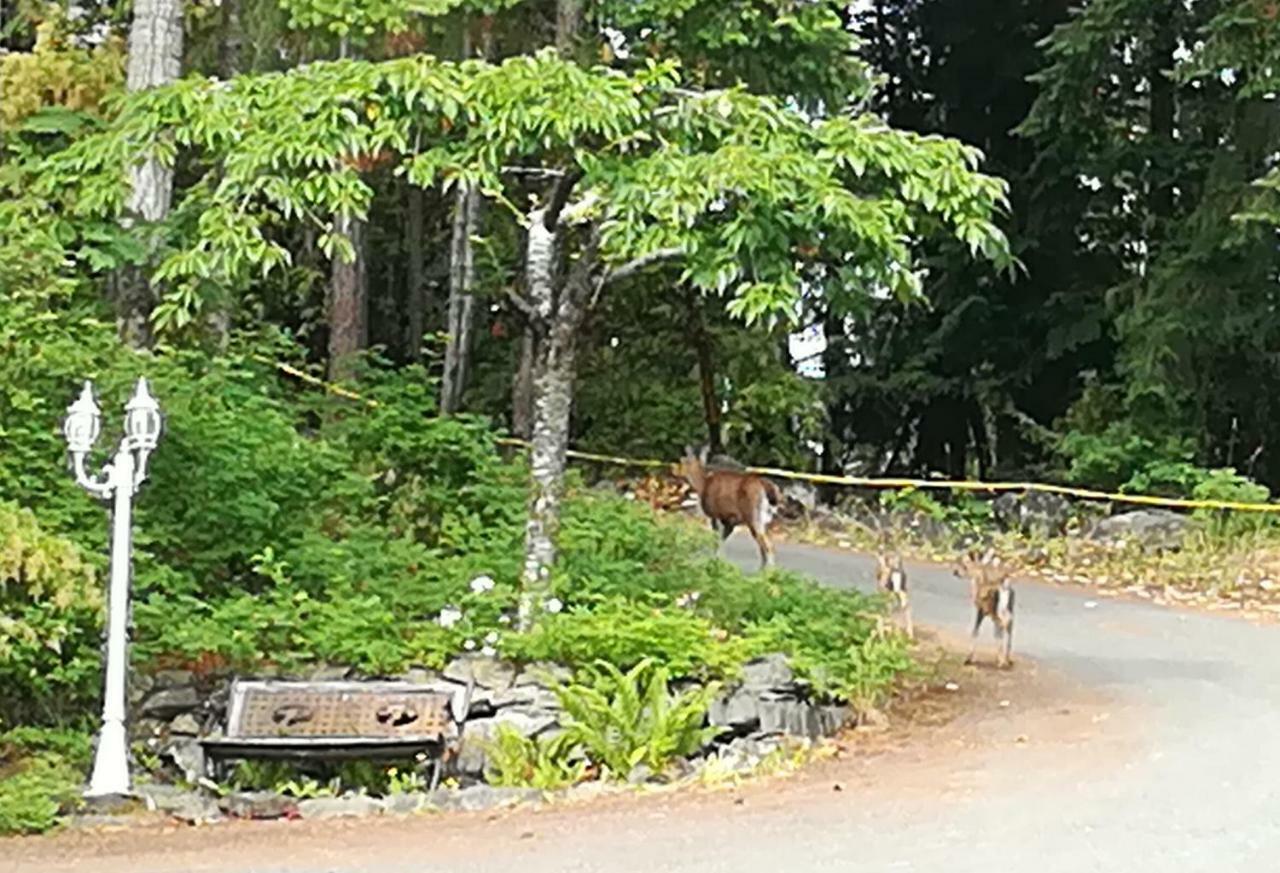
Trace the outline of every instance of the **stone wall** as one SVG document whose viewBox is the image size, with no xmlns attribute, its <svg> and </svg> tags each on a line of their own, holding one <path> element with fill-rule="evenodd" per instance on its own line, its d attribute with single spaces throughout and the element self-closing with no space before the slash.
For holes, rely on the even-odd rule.
<svg viewBox="0 0 1280 873">
<path fill-rule="evenodd" d="M 448 695 L 454 712 L 463 706 L 471 686 L 469 713 L 462 727 L 458 755 L 447 764 L 446 773 L 464 786 L 482 783 L 486 766 L 485 749 L 502 725 L 510 726 L 525 737 L 544 737 L 560 731 L 563 713 L 553 688 L 570 677 L 568 669 L 550 663 L 518 667 L 483 655 L 465 655 L 452 661 L 441 671 L 414 668 L 395 678 Z M 160 782 L 183 780 L 194 785 L 206 775 L 200 738 L 220 735 L 226 721 L 231 677 L 204 677 L 188 672 L 170 670 L 133 678 L 131 693 L 131 740 L 142 743 L 152 759 L 134 764 L 160 764 L 160 771 L 153 774 Z M 725 729 L 704 755 L 760 747 L 760 741 L 789 736 L 812 740 L 835 733 L 851 719 L 849 707 L 816 702 L 806 684 L 796 678 L 785 656 L 777 654 L 761 658 L 745 666 L 741 681 L 731 686 L 709 709 L 709 723 Z M 345 669 L 325 666 L 287 675 L 254 677 L 313 681 L 362 678 Z"/>
</svg>

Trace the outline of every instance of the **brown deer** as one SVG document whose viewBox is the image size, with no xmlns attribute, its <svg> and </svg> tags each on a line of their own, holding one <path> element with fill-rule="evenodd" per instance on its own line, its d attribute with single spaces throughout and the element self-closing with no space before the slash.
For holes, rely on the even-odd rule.
<svg viewBox="0 0 1280 873">
<path fill-rule="evenodd" d="M 900 554 L 887 555 L 883 548 L 877 555 L 876 585 L 878 589 L 892 596 L 896 612 L 902 619 L 905 632 L 909 639 L 914 639 L 914 633 L 910 602 L 907 586 L 907 578 Z"/>
<path fill-rule="evenodd" d="M 967 578 L 970 583 L 971 598 L 976 611 L 970 651 L 965 663 L 974 664 L 979 631 L 984 618 L 990 618 L 994 626 L 996 640 L 1003 642 L 998 663 L 1000 667 L 1012 666 L 1011 652 L 1014 617 L 1014 592 L 1009 581 L 1010 571 L 996 565 L 992 551 L 979 556 L 972 552 L 955 567 L 954 574 L 960 578 Z"/>
<path fill-rule="evenodd" d="M 780 489 L 772 482 L 758 475 L 736 471 L 707 469 L 707 449 L 696 454 L 691 447 L 686 447 L 685 455 L 679 463 L 673 466 L 674 474 L 686 480 L 698 496 L 702 510 L 711 522 L 712 528 L 720 533 L 722 541 L 728 538 L 737 525 L 746 525 L 760 550 L 762 569 L 774 565 L 774 549 L 768 537 L 768 527 L 782 499 Z"/>
</svg>

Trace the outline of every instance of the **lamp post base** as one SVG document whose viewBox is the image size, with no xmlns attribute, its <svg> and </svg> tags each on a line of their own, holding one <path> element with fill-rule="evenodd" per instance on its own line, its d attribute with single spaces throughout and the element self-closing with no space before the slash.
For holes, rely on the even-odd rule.
<svg viewBox="0 0 1280 873">
<path fill-rule="evenodd" d="M 87 798 L 100 798 L 129 795 L 131 788 L 128 763 L 128 756 L 126 732 L 123 722 L 118 720 L 104 721 L 98 744 L 90 783 L 83 796 Z"/>
</svg>

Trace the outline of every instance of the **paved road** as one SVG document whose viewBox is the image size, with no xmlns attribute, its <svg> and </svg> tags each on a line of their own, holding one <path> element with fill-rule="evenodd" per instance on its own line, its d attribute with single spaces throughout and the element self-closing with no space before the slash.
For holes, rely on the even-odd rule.
<svg viewBox="0 0 1280 873">
<path fill-rule="evenodd" d="M 1040 701 L 1034 714 L 1018 700 L 990 720 L 988 744 L 904 756 L 890 770 L 843 761 L 790 789 L 759 789 L 744 796 L 603 804 L 599 807 L 502 818 L 349 825 L 289 850 L 283 829 L 279 850 L 221 862 L 218 851 L 194 851 L 104 867 L 86 856 L 77 869 L 173 870 L 409 873 L 413 871 L 667 873 L 773 873 L 777 871 L 876 871 L 1076 873 L 1080 871 L 1271 871 L 1280 857 L 1280 628 L 1108 599 L 1092 602 L 1088 592 L 1021 583 L 1014 657 L 1026 656 L 1013 675 L 1055 674 L 1068 696 L 1101 700 L 1111 718 L 1070 736 L 1047 738 L 1054 714 Z M 968 619 L 965 585 L 938 568 L 915 567 L 911 573 L 917 623 L 963 632 Z M 784 546 L 779 562 L 835 585 L 871 586 L 868 559 L 815 548 Z M 754 561 L 753 545 L 735 536 L 725 550 L 733 560 L 748 566 Z M 1029 731 L 1027 743 L 1012 743 L 1018 731 Z M 850 787 L 835 793 L 833 779 Z"/>
</svg>

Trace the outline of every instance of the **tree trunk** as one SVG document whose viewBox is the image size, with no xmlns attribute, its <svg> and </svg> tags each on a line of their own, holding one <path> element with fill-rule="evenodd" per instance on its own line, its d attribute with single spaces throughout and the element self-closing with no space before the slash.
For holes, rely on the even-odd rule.
<svg viewBox="0 0 1280 873">
<path fill-rule="evenodd" d="M 335 380 L 352 376 L 356 355 L 365 348 L 367 341 L 367 301 L 364 250 L 364 223 L 350 218 L 339 217 L 336 231 L 348 237 L 354 250 L 354 260 L 348 261 L 339 255 L 334 257 L 332 265 L 332 279 L 329 300 L 329 376 Z"/>
<path fill-rule="evenodd" d="M 531 319 L 526 332 L 535 337 L 531 379 L 533 402 L 531 465 L 532 489 L 526 527 L 525 559 L 522 574 L 522 587 L 518 609 L 518 628 L 529 630 L 537 611 L 549 596 L 549 574 L 556 555 L 555 539 L 559 525 L 559 508 L 568 440 L 568 429 L 572 390 L 574 337 L 555 327 L 547 330 L 555 316 L 555 268 L 557 257 L 557 235 L 555 229 L 547 227 L 545 209 L 533 211 L 529 225 L 526 256 L 526 283 L 529 303 L 536 317 Z"/>
<path fill-rule="evenodd" d="M 690 322 L 691 338 L 695 348 L 705 423 L 707 430 L 709 454 L 718 455 L 724 453 L 720 402 L 716 392 L 712 340 L 706 326 L 698 293 L 690 287 L 686 292 Z"/>
<path fill-rule="evenodd" d="M 572 55 L 581 23 L 583 8 L 583 0 L 557 0 L 556 9 L 556 47 L 559 53 L 566 58 Z"/>
<path fill-rule="evenodd" d="M 329 298 L 329 375 L 331 379 L 348 378 L 353 375 L 356 355 L 367 346 L 368 332 L 368 303 L 365 255 L 365 223 L 352 217 L 338 216 L 335 222 L 335 232 L 348 238 L 354 253 L 354 260 L 348 261 L 339 255 L 333 258 L 331 269 L 331 286 Z M 339 58 L 347 58 L 350 54 L 349 36 L 342 35 L 339 46 Z"/>
<path fill-rule="evenodd" d="M 441 402 L 441 413 L 447 415 L 455 413 L 460 407 L 468 376 L 474 308 L 474 248 L 472 239 L 476 232 L 480 204 L 478 194 L 471 185 L 459 185 L 456 193 L 451 245 L 449 293 L 447 316 L 447 332 Z"/>
<path fill-rule="evenodd" d="M 425 328 L 427 298 L 424 239 L 425 231 L 425 194 L 421 188 L 411 184 L 408 191 L 408 216 L 406 224 L 406 248 L 408 257 L 407 320 L 407 331 L 406 342 L 409 361 L 420 362 Z"/>
<path fill-rule="evenodd" d="M 180 77 L 184 37 L 182 0 L 135 0 L 129 37 L 126 87 L 130 93 L 168 84 Z M 122 339 L 133 347 L 147 347 L 152 341 L 150 318 L 155 302 L 155 295 L 150 283 L 147 268 L 125 270 L 118 285 L 117 302 L 118 328 Z M 133 218 L 148 223 L 161 222 L 167 215 L 171 205 L 174 171 L 151 156 L 130 168 L 131 191 L 126 208 Z"/>
<path fill-rule="evenodd" d="M 1173 17 L 1179 4 L 1170 2 L 1161 15 L 1157 16 L 1148 72 L 1150 90 L 1149 119 L 1151 135 L 1155 139 L 1159 157 L 1155 161 L 1151 208 L 1157 219 L 1168 219 L 1173 213 L 1173 168 L 1167 165 L 1167 157 L 1174 144 L 1174 132 L 1176 111 L 1175 96 L 1175 84 L 1171 78 L 1172 70 L 1176 63 L 1174 55 L 1177 48 L 1176 24 Z"/>
<path fill-rule="evenodd" d="M 521 340 L 520 355 L 513 383 L 512 396 L 512 414 L 511 429 L 513 434 L 522 439 L 529 439 L 532 433 L 534 378 L 534 366 L 538 344 L 535 328 L 531 325 L 526 325 Z"/>
</svg>

